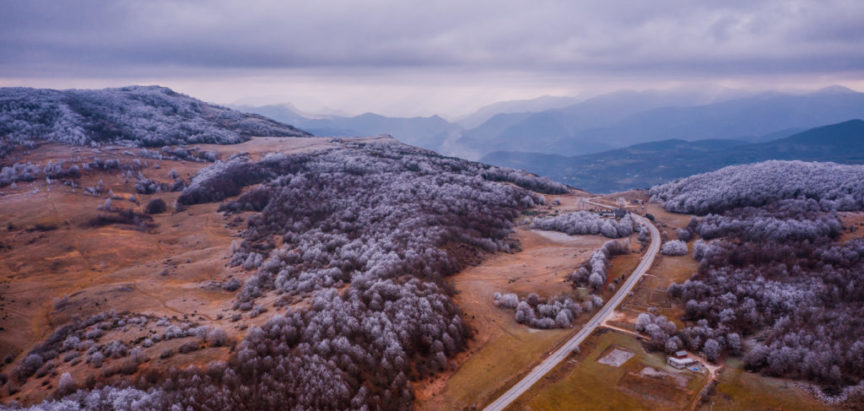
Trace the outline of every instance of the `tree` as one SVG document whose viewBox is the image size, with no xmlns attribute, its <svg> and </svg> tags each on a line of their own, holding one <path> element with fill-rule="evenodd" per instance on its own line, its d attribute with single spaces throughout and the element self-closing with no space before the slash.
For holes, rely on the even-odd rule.
<svg viewBox="0 0 864 411">
<path fill-rule="evenodd" d="M 702 350 L 705 354 L 707 359 L 712 362 L 716 361 L 716 360 L 719 355 L 721 351 L 721 347 L 719 342 L 712 338 L 708 338 L 710 339 L 706 340 Z"/>
<path fill-rule="evenodd" d="M 680 240 L 674 240 L 670 241 L 666 241 L 661 248 L 661 254 L 671 256 L 677 256 L 686 255 L 688 252 L 687 244 Z"/>
<path fill-rule="evenodd" d="M 168 209 L 165 201 L 160 198 L 154 198 L 148 202 L 145 208 L 145 212 L 149 214 L 159 214 L 164 212 Z"/>
<path fill-rule="evenodd" d="M 77 385 L 72 377 L 69 372 L 65 372 L 59 377 L 58 385 L 57 394 L 62 396 L 70 394 L 77 389 Z"/>
</svg>

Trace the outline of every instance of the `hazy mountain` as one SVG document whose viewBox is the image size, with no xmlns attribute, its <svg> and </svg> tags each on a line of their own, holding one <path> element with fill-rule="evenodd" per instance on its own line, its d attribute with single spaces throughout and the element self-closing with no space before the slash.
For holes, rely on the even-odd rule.
<svg viewBox="0 0 864 411">
<path fill-rule="evenodd" d="M 453 139 L 458 137 L 462 127 L 449 122 L 438 116 L 406 118 L 387 117 L 371 113 L 364 114 L 352 117 L 332 116 L 316 116 L 300 112 L 291 106 L 287 105 L 270 105 L 266 106 L 242 106 L 237 108 L 267 116 L 282 121 L 289 122 L 320 136 L 348 137 L 359 136 L 371 136 L 383 134 L 389 134 L 403 142 L 434 150 L 440 150 L 447 139 Z"/>
<path fill-rule="evenodd" d="M 470 114 L 458 118 L 455 122 L 463 127 L 467 129 L 474 128 L 479 126 L 494 116 L 503 113 L 530 113 L 565 107 L 573 105 L 582 99 L 576 97 L 542 96 L 534 99 L 522 100 L 504 101 L 491 104 L 483 107 Z"/>
<path fill-rule="evenodd" d="M 626 148 L 579 156 L 566 156 L 549 154 L 509 152 L 502 151 L 491 153 L 483 158 L 484 162 L 498 165 L 525 169 L 592 192 L 613 192 L 636 188 L 645 188 L 675 179 L 732 165 L 775 159 L 784 160 L 832 161 L 842 163 L 864 163 L 864 121 L 858 119 L 816 128 L 787 137 L 763 143 L 749 143 L 745 141 L 712 139 L 688 142 L 683 140 L 665 140 L 633 145 Z"/>
<path fill-rule="evenodd" d="M 43 140 L 75 144 L 118 144 L 144 146 L 160 146 L 168 144 L 209 143 L 236 143 L 245 141 L 252 136 L 309 136 L 310 134 L 291 126 L 254 114 L 246 114 L 227 108 L 206 103 L 163 87 L 153 86 L 132 86 L 120 88 L 97 90 L 62 90 L 19 88 L 0 88 L 0 142 L 6 144 L 29 144 L 34 141 Z"/>
<path fill-rule="evenodd" d="M 808 128 L 837 122 L 852 118 L 864 117 L 864 94 L 845 89 L 831 88 L 813 93 L 800 95 L 780 94 L 769 94 L 693 107 L 666 107 L 649 110 L 632 115 L 608 127 L 577 132 L 572 136 L 577 139 L 593 139 L 619 145 L 673 138 L 687 140 L 726 138 L 745 139 L 781 130 L 793 128 Z"/>
<path fill-rule="evenodd" d="M 451 154 L 463 155 L 470 158 L 476 158 L 495 149 L 571 154 L 583 154 L 607 150 L 619 145 L 584 133 L 585 131 L 610 127 L 632 115 L 648 110 L 663 107 L 703 104 L 741 96 L 745 92 L 723 89 L 711 89 L 698 91 L 687 90 L 641 91 L 623 91 L 601 95 L 569 106 L 532 113 L 506 113 L 495 115 L 481 125 L 463 133 L 463 138 L 451 147 Z"/>
<path fill-rule="evenodd" d="M 816 126 L 864 116 L 864 94 L 840 87 L 831 88 L 804 94 L 776 93 L 746 94 L 732 91 L 706 92 L 702 93 L 682 91 L 623 92 L 600 96 L 568 107 L 529 114 L 502 114 L 491 118 L 481 126 L 466 131 L 453 149 L 454 154 L 477 155 L 493 150 L 542 152 L 569 155 L 586 154 L 606 148 L 619 147 L 651 141 L 677 139 L 690 141 L 704 139 L 738 139 L 750 141 L 766 141 L 761 137 L 775 132 L 766 139 L 775 139 Z"/>
</svg>

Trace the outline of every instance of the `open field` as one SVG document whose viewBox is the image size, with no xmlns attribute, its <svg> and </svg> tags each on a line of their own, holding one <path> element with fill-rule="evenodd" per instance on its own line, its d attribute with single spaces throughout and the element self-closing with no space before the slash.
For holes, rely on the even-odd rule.
<svg viewBox="0 0 864 411">
<path fill-rule="evenodd" d="M 797 387 L 795 382 L 787 380 L 762 376 L 744 371 L 740 360 L 734 359 L 728 359 L 724 370 L 719 376 L 715 393 L 701 406 L 699 410 L 739 410 L 743 409 L 754 410 L 827 410 L 832 408 L 820 402 Z"/>
<path fill-rule="evenodd" d="M 541 296 L 552 296 L 565 292 L 572 292 L 572 287 L 562 278 L 581 264 L 591 253 L 609 239 L 598 236 L 570 236 L 560 233 L 526 229 L 523 225 L 516 233 L 524 249 L 519 253 L 494 255 L 478 266 L 467 268 L 452 278 L 458 293 L 455 299 L 476 331 L 468 350 L 454 360 L 456 370 L 415 384 L 418 408 L 440 410 L 464 409 L 484 405 L 502 393 L 581 327 L 594 313 L 583 313 L 570 330 L 536 330 L 515 322 L 513 311 L 500 309 L 491 304 L 494 292 L 512 292 L 523 295 L 534 291 Z M 615 257 L 610 268 L 609 280 L 630 272 L 638 264 L 639 256 L 635 253 Z M 554 196 L 562 205 L 553 207 L 552 212 L 578 209 L 581 196 Z M 614 293 L 604 288 L 603 299 L 607 299 Z"/>
<path fill-rule="evenodd" d="M 641 409 L 683 409 L 696 397 L 707 379 L 705 374 L 675 370 L 666 366 L 664 356 L 659 353 L 647 353 L 639 342 L 630 335 L 607 330 L 600 330 L 586 340 L 580 353 L 560 365 L 507 409 L 552 410 Z M 600 359 L 617 349 L 632 352 L 634 356 L 618 367 L 598 363 Z"/>
<path fill-rule="evenodd" d="M 523 251 L 513 254 L 494 255 L 478 266 L 468 268 L 454 277 L 454 285 L 458 291 L 455 300 L 476 332 L 467 352 L 457 357 L 458 369 L 451 374 L 444 374 L 431 381 L 427 381 L 417 387 L 418 406 L 422 409 L 459 409 L 485 403 L 522 372 L 527 370 L 572 333 L 574 329 L 536 330 L 517 323 L 511 310 L 500 309 L 492 304 L 494 292 L 514 292 L 520 295 L 535 292 L 542 296 L 553 296 L 573 289 L 562 279 L 606 240 L 598 236 L 576 236 L 568 241 L 554 241 L 530 230 L 519 228 L 517 235 L 522 242 Z M 584 313 L 577 321 L 587 318 Z"/>
</svg>

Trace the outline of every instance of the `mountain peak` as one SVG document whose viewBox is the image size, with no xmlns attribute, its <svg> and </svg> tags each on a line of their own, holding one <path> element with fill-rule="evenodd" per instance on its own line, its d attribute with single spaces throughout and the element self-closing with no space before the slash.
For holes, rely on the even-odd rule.
<svg viewBox="0 0 864 411">
<path fill-rule="evenodd" d="M 838 85 L 833 85 L 818 90 L 813 94 L 854 94 L 858 92 L 847 87 Z"/>
</svg>

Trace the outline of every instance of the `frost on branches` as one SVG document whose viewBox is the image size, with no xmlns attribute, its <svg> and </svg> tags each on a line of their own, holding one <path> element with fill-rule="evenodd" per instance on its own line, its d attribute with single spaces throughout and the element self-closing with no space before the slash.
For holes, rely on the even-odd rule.
<svg viewBox="0 0 864 411">
<path fill-rule="evenodd" d="M 712 361 L 725 354 L 742 356 L 747 368 L 769 375 L 809 380 L 826 387 L 842 388 L 860 383 L 864 374 L 864 325 L 859 317 L 864 302 L 864 238 L 838 242 L 844 227 L 836 211 L 862 209 L 864 194 L 864 167 L 821 163 L 770 161 L 762 163 L 730 167 L 651 188 L 651 195 L 669 211 L 709 215 L 691 220 L 688 230 L 703 237 L 694 243 L 694 258 L 700 261 L 698 272 L 682 284 L 671 284 L 668 295 L 685 306 L 685 328 L 674 334 L 665 333 L 668 344 L 702 352 Z M 760 337 L 747 347 L 741 341 L 756 334 Z M 657 333 L 658 341 L 665 334 Z"/>
<path fill-rule="evenodd" d="M 536 218 L 532 223 L 531 227 L 537 229 L 563 232 L 570 235 L 595 234 L 603 235 L 608 238 L 619 238 L 631 235 L 634 231 L 634 222 L 629 214 L 617 220 L 609 218 L 603 218 L 594 213 L 583 211 L 578 211 L 554 216 Z"/>
<path fill-rule="evenodd" d="M 240 194 L 246 186 L 257 185 L 219 208 L 227 213 L 250 212 L 242 241 L 232 246 L 232 263 L 255 271 L 238 292 L 235 315 L 258 315 L 266 310 L 258 299 L 266 294 L 276 297 L 275 306 L 304 303 L 273 316 L 260 327 L 251 328 L 227 363 L 212 363 L 205 369 L 171 370 L 152 385 L 137 381 L 133 387 L 83 391 L 50 404 L 111 404 L 116 395 L 128 396 L 146 408 L 167 409 L 174 405 L 199 409 L 408 409 L 414 402 L 410 382 L 450 368 L 449 359 L 464 348 L 471 331 L 451 297 L 452 288 L 444 279 L 480 253 L 519 250 L 518 242 L 507 237 L 512 231 L 512 220 L 527 208 L 544 202 L 543 197 L 521 186 L 552 192 L 559 186 L 547 180 L 499 169 L 489 176 L 490 166 L 440 156 L 431 152 L 395 143 L 340 142 L 340 148 L 295 155 L 272 154 L 257 162 L 241 156 L 215 163 L 196 174 L 177 202 L 185 204 L 219 201 Z M 550 321 L 563 324 L 579 313 L 573 302 L 555 301 L 532 306 L 532 313 L 544 326 Z M 164 338 L 185 338 L 186 330 L 168 327 Z M 224 336 L 202 331 L 205 338 L 224 345 Z"/>
<path fill-rule="evenodd" d="M 206 143 L 225 144 L 244 142 L 253 136 L 310 136 L 306 132 L 261 116 L 242 113 L 223 107 L 205 103 L 163 87 L 130 86 L 122 88 L 98 90 L 62 90 L 19 88 L 0 88 L 0 157 L 14 145 L 32 146 L 41 140 L 80 145 L 112 144 L 157 147 L 168 145 Z"/>
</svg>

